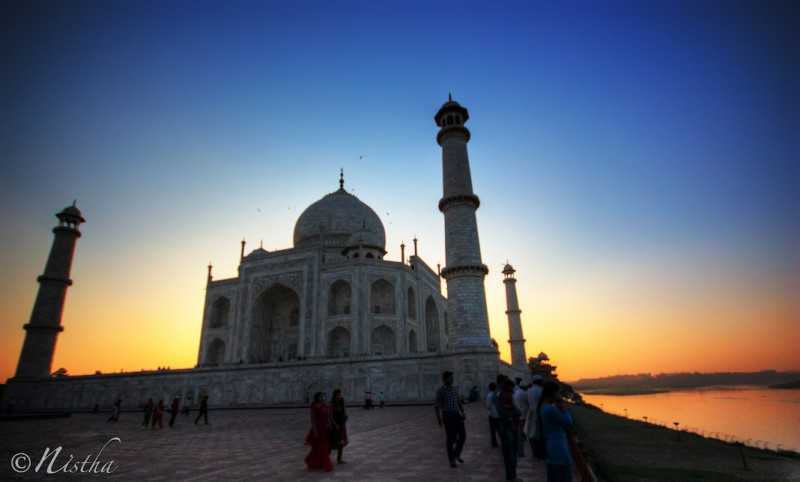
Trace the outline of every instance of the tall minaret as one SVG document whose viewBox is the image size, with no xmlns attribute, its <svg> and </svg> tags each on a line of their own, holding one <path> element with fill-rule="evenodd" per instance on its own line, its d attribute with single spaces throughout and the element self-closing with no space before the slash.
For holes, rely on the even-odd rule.
<svg viewBox="0 0 800 482">
<path fill-rule="evenodd" d="M 511 353 L 512 366 L 517 369 L 522 370 L 527 370 L 527 360 L 525 350 L 525 340 L 523 336 L 519 306 L 516 289 L 516 279 L 514 276 L 515 270 L 508 262 L 503 269 L 504 281 L 506 289 L 507 308 L 506 312 L 508 319 L 509 341 Z"/>
<path fill-rule="evenodd" d="M 77 239 L 81 236 L 78 226 L 86 221 L 74 203 L 56 215 L 60 223 L 53 229 L 54 239 L 44 272 L 37 280 L 40 285 L 29 322 L 24 327 L 26 334 L 15 375 L 16 379 L 45 378 L 49 377 L 58 334 L 62 331 L 61 320 L 67 289 L 72 283 L 70 272 Z"/>
<path fill-rule="evenodd" d="M 484 279 L 489 269 L 482 263 L 477 225 L 475 212 L 480 204 L 479 198 L 473 192 L 467 148 L 467 143 L 470 139 L 470 133 L 464 124 L 469 119 L 468 110 L 450 98 L 435 115 L 434 120 L 440 129 L 437 135 L 437 142 L 442 148 L 443 184 L 443 196 L 438 206 L 445 219 L 445 236 L 446 266 L 440 271 L 447 284 L 449 318 L 453 321 L 453 346 L 457 351 L 478 349 L 494 351 L 490 336 L 484 286 Z"/>
</svg>

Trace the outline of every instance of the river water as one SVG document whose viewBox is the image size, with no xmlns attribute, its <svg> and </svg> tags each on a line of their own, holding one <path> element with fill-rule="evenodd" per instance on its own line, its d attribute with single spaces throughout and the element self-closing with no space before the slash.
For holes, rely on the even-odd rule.
<svg viewBox="0 0 800 482">
<path fill-rule="evenodd" d="M 800 452 L 800 389 L 787 390 L 741 387 L 728 387 L 677 391 L 644 395 L 601 395 L 583 394 L 584 400 L 608 412 L 643 421 L 646 416 L 647 421 L 674 428 L 674 422 L 679 422 L 681 428 L 707 436 L 728 440 L 733 439 L 755 446 L 773 449 L 779 448 Z"/>
</svg>

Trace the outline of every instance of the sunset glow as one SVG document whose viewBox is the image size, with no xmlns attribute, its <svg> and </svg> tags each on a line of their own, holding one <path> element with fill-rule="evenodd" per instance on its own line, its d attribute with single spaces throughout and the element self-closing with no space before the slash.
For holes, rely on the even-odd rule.
<svg viewBox="0 0 800 482">
<path fill-rule="evenodd" d="M 800 221 L 795 116 L 780 101 L 795 67 L 773 52 L 786 46 L 776 18 L 747 22 L 752 12 L 709 12 L 724 28 L 707 30 L 684 5 L 671 7 L 632 28 L 618 12 L 600 11 L 563 20 L 560 11 L 541 11 L 522 4 L 502 10 L 474 9 L 468 14 L 442 5 L 409 23 L 409 11 L 366 4 L 332 11 L 268 8 L 258 14 L 232 7 L 214 16 L 163 11 L 156 22 L 133 4 L 125 14 L 53 5 L 52 16 L 31 31 L 23 11 L 9 32 L 21 46 L 3 83 L 14 122 L 0 125 L 4 148 L 1 199 L 5 215 L 0 256 L 0 380 L 13 375 L 40 276 L 52 241 L 53 214 L 76 199 L 88 222 L 82 227 L 53 368 L 66 367 L 70 374 L 192 367 L 196 364 L 208 261 L 217 279 L 235 276 L 242 237 L 251 251 L 262 242 L 266 250 L 290 248 L 294 221 L 308 205 L 337 188 L 339 168 L 344 168 L 347 188 L 377 212 L 386 228 L 388 259 L 399 260 L 400 243 L 420 238 L 420 256 L 432 267 L 444 262 L 441 157 L 432 116 L 449 91 L 470 110 L 472 181 L 481 202 L 478 216 L 492 336 L 509 360 L 505 297 L 500 270 L 507 259 L 516 267 L 527 354 L 548 353 L 562 379 L 642 372 L 781 370 L 800 369 Z M 440 21 L 447 16 L 462 33 L 443 45 Z"/>
</svg>

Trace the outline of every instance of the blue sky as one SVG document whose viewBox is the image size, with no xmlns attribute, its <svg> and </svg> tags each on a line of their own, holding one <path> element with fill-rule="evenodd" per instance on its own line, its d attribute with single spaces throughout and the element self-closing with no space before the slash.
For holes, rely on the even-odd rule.
<svg viewBox="0 0 800 482">
<path fill-rule="evenodd" d="M 52 212 L 77 197 L 89 220 L 78 252 L 85 276 L 114 268 L 129 272 L 127 263 L 196 272 L 199 283 L 208 258 L 220 263 L 220 275 L 233 275 L 241 236 L 272 249 L 289 247 L 293 223 L 304 207 L 336 187 L 338 168 L 344 167 L 348 187 L 377 210 L 387 227 L 390 256 L 398 257 L 396 245 L 418 234 L 424 256 L 432 265 L 444 259 L 441 214 L 434 208 L 441 194 L 441 164 L 432 117 L 449 92 L 470 110 L 470 150 L 475 188 L 483 202 L 479 215 L 485 259 L 493 270 L 508 256 L 530 277 L 530 303 L 565 273 L 597 268 L 612 285 L 614 271 L 632 268 L 632 277 L 659 290 L 671 267 L 678 271 L 675 285 L 687 284 L 695 272 L 724 272 L 717 281 L 726 286 L 729 273 L 743 274 L 743 289 L 797 286 L 800 236 L 797 16 L 789 2 L 637 2 L 585 3 L 493 2 L 116 2 L 30 2 L 4 5 L 2 99 L 3 176 L 0 197 L 8 218 L 0 238 L 11 283 L 30 297 L 48 246 Z M 8 296 L 2 304 L 15 334 L 30 306 Z M 492 322 L 503 329 L 502 298 L 491 291 Z M 186 251 L 197 261 L 182 267 L 165 262 Z M 656 266 L 654 281 L 637 273 L 648 263 Z"/>
</svg>

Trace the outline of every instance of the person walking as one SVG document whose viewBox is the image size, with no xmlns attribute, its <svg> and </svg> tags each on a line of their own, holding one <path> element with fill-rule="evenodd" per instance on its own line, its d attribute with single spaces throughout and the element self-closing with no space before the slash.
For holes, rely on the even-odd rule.
<svg viewBox="0 0 800 482">
<path fill-rule="evenodd" d="M 497 394 L 497 384 L 493 382 L 489 384 L 485 402 L 488 414 L 490 432 L 491 442 L 491 446 L 494 448 L 498 447 L 497 437 L 498 427 L 498 420 L 499 416 L 495 402 Z"/>
<path fill-rule="evenodd" d="M 154 409 L 154 403 L 152 398 L 149 398 L 144 407 L 144 419 L 142 425 L 144 428 L 148 428 L 150 424 L 151 417 Z"/>
<path fill-rule="evenodd" d="M 163 399 L 161 399 L 155 407 L 152 418 L 152 428 L 155 429 L 157 424 L 159 429 L 163 428 L 163 414 L 165 407 Z"/>
<path fill-rule="evenodd" d="M 542 395 L 542 401 L 540 413 L 543 436 L 546 444 L 546 450 L 547 482 L 572 482 L 572 468 L 573 462 L 568 441 L 568 433 L 572 430 L 573 424 L 571 416 L 567 410 L 563 400 L 558 397 L 560 386 L 556 381 L 548 380 L 543 384 Z"/>
<path fill-rule="evenodd" d="M 518 457 L 518 449 L 520 426 L 520 413 L 514 402 L 514 382 L 507 378 L 502 381 L 502 387 L 499 395 L 495 401 L 499 418 L 499 430 L 501 441 L 505 471 L 506 481 L 517 481 L 516 472 Z"/>
<path fill-rule="evenodd" d="M 332 420 L 331 419 L 331 410 L 325 402 L 323 393 L 317 391 L 313 398 L 313 402 L 310 407 L 310 418 L 311 426 L 305 440 L 305 444 L 311 446 L 311 451 L 305 458 L 305 462 L 309 470 L 320 469 L 328 472 L 333 470 L 333 466 L 329 456 L 330 452 L 330 444 Z"/>
<path fill-rule="evenodd" d="M 514 404 L 520 414 L 520 423 L 518 432 L 519 440 L 517 441 L 518 451 L 518 457 L 522 458 L 525 454 L 526 436 L 525 430 L 521 429 L 525 426 L 526 419 L 529 409 L 527 391 L 529 387 L 521 384 L 521 379 L 514 388 L 513 397 Z"/>
<path fill-rule="evenodd" d="M 465 424 L 464 425 L 465 416 L 463 406 L 458 395 L 457 391 L 453 386 L 453 373 L 450 371 L 445 371 L 442 376 L 443 384 L 437 391 L 435 399 L 435 410 L 438 423 L 440 427 L 444 427 L 446 435 L 446 449 L 451 468 L 457 468 L 456 461 L 460 463 L 464 463 L 461 456 L 466 437 Z"/>
<path fill-rule="evenodd" d="M 179 413 L 179 406 L 180 402 L 178 397 L 175 397 L 172 401 L 170 409 L 170 419 L 168 424 L 170 428 L 172 428 L 176 419 L 176 418 Z"/>
<path fill-rule="evenodd" d="M 121 399 L 118 398 L 114 403 L 112 409 L 112 413 L 110 417 L 108 418 L 107 422 L 117 422 L 119 419 L 121 408 Z"/>
<path fill-rule="evenodd" d="M 200 402 L 199 411 L 197 416 L 194 422 L 195 426 L 197 424 L 201 417 L 204 419 L 204 423 L 208 426 L 208 395 L 203 395 Z"/>
<path fill-rule="evenodd" d="M 342 458 L 344 448 L 348 443 L 346 423 L 348 418 L 345 407 L 345 403 L 340 388 L 333 391 L 331 403 L 332 415 L 332 432 L 330 450 L 337 449 L 337 464 L 344 464 L 345 462 Z"/>
</svg>

